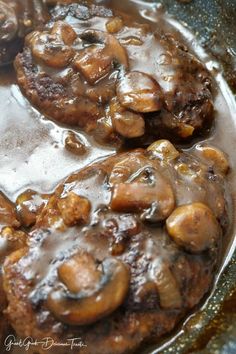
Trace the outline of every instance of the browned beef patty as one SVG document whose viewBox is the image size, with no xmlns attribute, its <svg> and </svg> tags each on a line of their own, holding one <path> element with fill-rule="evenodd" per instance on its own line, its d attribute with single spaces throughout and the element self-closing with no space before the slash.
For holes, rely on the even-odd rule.
<svg viewBox="0 0 236 354">
<path fill-rule="evenodd" d="M 145 138 L 169 136 L 173 139 L 183 140 L 190 139 L 209 127 L 213 119 L 213 107 L 211 89 L 211 78 L 209 73 L 201 62 L 189 52 L 187 48 L 171 35 L 162 33 L 147 23 L 137 23 L 136 18 L 102 6 L 88 4 L 84 1 L 83 4 L 73 4 L 65 6 L 57 6 L 52 12 L 52 19 L 44 30 L 31 33 L 26 39 L 24 51 L 16 57 L 15 64 L 19 85 L 31 103 L 47 116 L 59 122 L 79 127 L 95 135 L 98 140 L 110 143 L 126 139 Z"/>
<path fill-rule="evenodd" d="M 6 256 L 10 254 L 14 251 L 21 248 L 25 245 L 26 239 L 26 234 L 18 230 L 21 224 L 18 218 L 17 213 L 15 209 L 15 205 L 7 199 L 5 195 L 0 192 L 0 350 L 5 335 L 8 328 L 8 324 L 5 317 L 3 315 L 3 311 L 7 305 L 6 297 L 5 293 L 3 289 L 2 272 L 2 266 Z"/>
<path fill-rule="evenodd" d="M 59 185 L 37 217 L 35 225 L 29 235 L 28 245 L 7 256 L 4 266 L 4 288 L 8 301 L 7 316 L 16 333 L 21 337 L 29 336 L 39 340 L 45 337 L 52 337 L 54 341 L 67 343 L 72 338 L 80 338 L 86 346 L 82 348 L 74 347 L 71 353 L 102 354 L 132 353 L 142 342 L 157 338 L 170 331 L 183 316 L 198 303 L 210 289 L 220 254 L 222 236 L 225 232 L 228 220 L 225 181 L 228 165 L 227 159 L 220 150 L 200 144 L 187 153 L 179 152 L 166 140 L 156 142 L 146 150 L 141 149 L 116 155 L 94 164 L 72 175 Z M 68 354 L 68 347 L 54 347 L 48 352 Z M 39 344 L 38 352 L 43 352 Z"/>
</svg>

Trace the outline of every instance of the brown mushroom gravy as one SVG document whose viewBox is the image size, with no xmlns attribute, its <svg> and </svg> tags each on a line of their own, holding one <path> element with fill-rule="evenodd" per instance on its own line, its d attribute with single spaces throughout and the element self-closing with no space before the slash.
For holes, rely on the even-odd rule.
<svg viewBox="0 0 236 354">
<path fill-rule="evenodd" d="M 59 122 L 79 127 L 92 134 L 99 141 L 118 144 L 125 139 L 142 138 L 143 142 L 158 137 L 168 137 L 172 140 L 190 139 L 206 131 L 211 125 L 213 120 L 212 83 L 211 76 L 204 66 L 185 46 L 169 33 L 143 22 L 139 23 L 131 16 L 106 6 L 85 3 L 58 7 L 52 11 L 50 23 L 41 31 L 34 31 L 26 37 L 24 50 L 16 57 L 15 66 L 19 86 L 31 103 L 47 116 Z"/>
<path fill-rule="evenodd" d="M 231 168 L 235 166 L 235 123 L 232 118 L 236 111 L 231 95 L 216 63 L 199 47 L 191 34 L 154 4 L 137 1 L 85 1 L 81 2 L 48 0 L 49 11 L 39 2 L 20 1 L 23 11 L 39 11 L 40 25 L 50 16 L 50 21 L 39 28 L 31 22 L 30 29 L 20 33 L 21 15 L 13 6 L 9 9 L 11 16 L 6 20 L 12 31 L 5 39 L 5 25 L 0 28 L 0 37 L 17 52 L 22 48 L 22 38 L 36 26 L 36 31 L 26 36 L 25 47 L 15 61 L 16 73 L 11 65 L 0 69 L 0 269 L 0 341 L 4 341 L 8 333 L 14 333 L 20 338 L 31 337 L 36 340 L 50 337 L 57 342 L 66 342 L 71 338 L 80 338 L 86 346 L 81 348 L 53 347 L 47 352 L 61 354 L 75 353 L 96 354 L 140 353 L 140 345 L 146 345 L 153 340 L 158 341 L 188 315 L 212 288 L 216 275 L 231 244 L 230 236 L 233 232 L 233 210 L 235 195 L 235 175 Z M 32 353 L 45 353 L 41 345 L 31 348 Z M 16 53 L 4 51 L 10 55 L 0 63 L 11 61 Z M 12 353 L 18 354 L 26 353 L 25 349 L 15 348 Z M 11 6 L 12 2 L 0 1 L 0 6 Z"/>
<path fill-rule="evenodd" d="M 123 353 L 133 350 L 154 335 L 160 336 L 169 331 L 186 312 L 199 302 L 210 287 L 220 254 L 222 238 L 228 224 L 225 182 L 225 171 L 219 171 L 216 167 L 222 157 L 219 151 L 215 155 L 206 157 L 201 149 L 194 148 L 191 153 L 179 153 L 169 141 L 163 140 L 154 143 L 146 151 L 141 149 L 115 155 L 74 173 L 58 186 L 43 208 L 37 212 L 36 221 L 27 237 L 27 245 L 10 254 L 3 264 L 3 284 L 8 304 L 5 314 L 19 336 L 42 339 L 47 335 L 58 341 L 71 336 L 84 338 L 87 345 L 84 353 Z"/>
</svg>

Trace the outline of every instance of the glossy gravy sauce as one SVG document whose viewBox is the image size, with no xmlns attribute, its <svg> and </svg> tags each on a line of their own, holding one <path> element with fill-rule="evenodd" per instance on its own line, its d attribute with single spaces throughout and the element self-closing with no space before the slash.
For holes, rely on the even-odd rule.
<svg viewBox="0 0 236 354">
<path fill-rule="evenodd" d="M 115 148 L 98 144 L 93 138 L 78 130 L 69 128 L 50 121 L 33 108 L 22 94 L 16 82 L 14 71 L 12 67 L 5 67 L 0 70 L 0 189 L 8 198 L 14 202 L 19 194 L 28 189 L 32 189 L 42 193 L 52 192 L 60 181 L 73 172 L 97 160 L 115 153 Z M 215 124 L 207 141 L 225 151 L 229 156 L 230 164 L 232 168 L 229 177 L 229 182 L 233 200 L 231 211 L 232 226 L 225 240 L 224 249 L 224 258 L 219 269 L 219 275 L 231 257 L 235 246 L 234 237 L 236 230 L 234 208 L 236 201 L 236 176 L 235 172 L 236 162 L 235 150 L 236 146 L 236 104 L 233 96 L 222 76 L 220 63 L 214 61 L 200 46 L 192 34 L 182 25 L 166 14 L 161 6 L 140 1 L 121 1 L 110 0 L 109 5 L 117 9 L 136 16 L 138 22 L 147 22 L 155 29 L 156 25 L 173 34 L 184 37 L 186 43 L 205 64 L 215 78 L 216 85 L 215 94 Z M 65 149 L 65 141 L 68 131 L 72 131 L 83 141 L 87 148 L 85 154 L 79 155 Z M 147 72 L 149 66 L 148 57 L 141 61 Z M 26 352 L 17 348 L 12 352 L 16 354 Z M 180 146 L 184 150 L 188 150 L 190 146 Z M 94 196 L 100 192 L 93 190 Z M 137 66 L 136 70 L 143 70 Z M 144 45 L 150 46 L 150 42 Z"/>
</svg>

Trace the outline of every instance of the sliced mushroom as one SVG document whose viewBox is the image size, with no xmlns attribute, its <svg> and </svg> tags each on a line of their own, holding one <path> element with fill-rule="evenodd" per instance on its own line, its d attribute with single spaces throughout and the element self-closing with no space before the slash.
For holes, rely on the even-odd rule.
<svg viewBox="0 0 236 354">
<path fill-rule="evenodd" d="M 157 288 L 160 300 L 160 304 L 162 308 L 167 309 L 173 309 L 180 308 L 182 304 L 182 298 L 179 287 L 175 278 L 171 271 L 169 266 L 163 261 L 157 260 L 152 267 L 150 274 L 151 278 L 155 283 Z"/>
<path fill-rule="evenodd" d="M 150 76 L 144 73 L 136 71 L 134 71 L 126 74 L 122 77 L 117 85 L 117 95 L 121 105 L 125 107 L 134 111 L 143 113 L 159 111 L 162 106 L 163 96 L 161 88 L 157 82 Z"/>
<path fill-rule="evenodd" d="M 96 289 L 96 285 L 100 282 L 101 272 L 98 268 L 98 264 L 94 260 L 91 254 L 87 253 L 79 253 L 74 256 L 68 260 L 58 268 L 58 274 L 59 278 L 66 286 L 69 291 L 73 293 L 78 293 L 82 291 L 84 292 L 93 291 Z"/>
<path fill-rule="evenodd" d="M 56 35 L 65 43 L 63 44 L 69 45 L 69 46 L 73 44 L 77 37 L 77 35 L 73 28 L 68 24 L 65 22 L 61 21 L 57 21 L 54 25 L 51 32 L 52 35 Z"/>
<path fill-rule="evenodd" d="M 119 42 L 117 38 L 112 35 L 108 34 L 105 32 L 97 30 L 85 30 L 81 36 L 82 39 L 86 40 L 91 43 L 103 44 L 105 45 L 106 53 L 111 55 L 114 61 L 122 66 L 127 70 L 129 66 L 128 57 L 127 53 L 125 49 Z"/>
<path fill-rule="evenodd" d="M 176 208 L 166 221 L 167 230 L 172 239 L 179 245 L 184 247 L 185 249 L 194 253 L 201 252 L 206 250 L 212 246 L 216 240 L 220 237 L 221 233 L 220 226 L 216 218 L 210 208 L 206 205 L 202 203 L 195 203 L 191 204 L 185 205 Z"/>
<path fill-rule="evenodd" d="M 77 155 L 83 155 L 87 152 L 87 148 L 85 144 L 80 138 L 80 137 L 73 132 L 71 131 L 70 130 L 67 134 L 65 141 L 65 148 L 69 151 Z"/>
<path fill-rule="evenodd" d="M 180 154 L 171 143 L 167 140 L 159 140 L 155 142 L 148 147 L 147 150 L 149 152 L 154 156 L 161 160 L 168 161 L 176 159 Z"/>
<path fill-rule="evenodd" d="M 59 276 L 68 290 L 63 287 L 53 290 L 49 295 L 47 301 L 48 307 L 56 317 L 63 322 L 72 325 L 86 325 L 91 324 L 112 313 L 122 304 L 127 294 L 129 288 L 130 276 L 129 270 L 125 264 L 118 260 L 113 258 L 106 259 L 99 265 L 91 256 L 85 255 L 80 255 L 73 256 L 73 259 L 68 261 L 59 268 Z M 81 260 L 80 256 L 85 258 Z"/>
<path fill-rule="evenodd" d="M 35 224 L 37 215 L 42 211 L 42 208 L 46 205 L 48 201 L 49 195 L 41 195 L 38 193 L 32 190 L 27 190 L 18 196 L 16 202 L 16 209 L 22 223 L 26 228 Z"/>
<path fill-rule="evenodd" d="M 111 209 L 115 211 L 121 212 L 142 211 L 147 210 L 142 216 L 147 220 L 154 221 L 158 221 L 166 219 L 170 215 L 174 208 L 174 198 L 173 191 L 169 184 L 164 181 L 164 179 L 158 177 L 158 179 L 155 186 L 150 186 L 140 183 L 122 183 L 115 185 L 113 193 L 111 203 Z"/>
<path fill-rule="evenodd" d="M 84 224 L 88 223 L 90 215 L 91 204 L 87 198 L 81 197 L 72 191 L 67 194 L 67 196 L 59 200 L 57 203 L 58 208 L 62 216 L 63 221 L 66 225 L 71 226 L 78 224 Z"/>
<path fill-rule="evenodd" d="M 138 159 L 128 159 L 123 161 L 123 167 L 121 162 L 115 166 L 110 178 L 110 183 L 113 182 L 113 192 L 110 204 L 111 209 L 118 212 L 143 211 L 142 217 L 146 220 L 156 222 L 165 219 L 170 215 L 174 208 L 175 202 L 174 194 L 171 186 L 158 171 L 153 168 L 146 165 L 147 161 L 141 161 Z"/>
<path fill-rule="evenodd" d="M 104 52 L 104 48 L 97 46 L 92 46 L 82 50 L 78 52 L 75 58 L 74 65 L 75 68 L 80 71 L 85 78 L 90 84 L 94 84 L 95 82 L 104 77 L 111 71 L 112 65 L 112 58 Z"/>
<path fill-rule="evenodd" d="M 101 142 L 99 143 L 110 142 L 116 142 L 117 138 L 114 133 L 114 129 L 112 124 L 111 117 L 107 116 L 106 116 L 97 120 L 97 124 L 94 134 L 96 141 Z"/>
<path fill-rule="evenodd" d="M 122 136 L 126 138 L 136 138 L 144 135 L 145 129 L 145 122 L 142 116 L 141 115 L 127 110 L 121 106 L 118 102 L 113 100 L 113 102 L 111 102 L 110 107 L 109 114 L 111 115 L 112 119 L 113 126 L 116 132 L 117 132 Z"/>
<path fill-rule="evenodd" d="M 121 114 L 117 113 L 116 113 L 113 120 L 113 124 L 116 131 L 118 133 L 122 136 L 126 138 L 135 138 L 143 136 L 145 131 L 145 124 L 144 120 L 142 116 L 130 111 L 126 111 Z"/>
<path fill-rule="evenodd" d="M 75 54 L 74 49 L 70 46 L 64 43 L 63 38 L 67 41 L 71 41 L 73 37 L 72 33 L 73 29 L 69 31 L 67 27 L 62 28 L 62 25 L 56 23 L 52 29 L 51 33 L 45 31 L 43 32 L 38 32 L 36 31 L 27 36 L 26 40 L 31 48 L 34 57 L 38 59 L 47 65 L 51 67 L 58 68 L 62 68 L 68 65 L 68 64 L 73 58 Z M 60 31 L 57 29 L 60 28 Z"/>
<path fill-rule="evenodd" d="M 2 1 L 0 1 L 0 42 L 8 42 L 12 40 L 13 40 L 17 33 L 18 29 L 18 21 L 14 10 L 6 3 Z"/>
<path fill-rule="evenodd" d="M 112 187 L 113 185 L 125 182 L 133 175 L 137 172 L 144 168 L 144 167 L 149 165 L 147 160 L 145 159 L 141 156 L 136 154 L 133 154 L 123 159 L 114 165 L 109 178 L 109 183 Z"/>
<path fill-rule="evenodd" d="M 74 66 L 81 72 L 89 83 L 94 84 L 98 80 L 107 75 L 111 70 L 114 64 L 118 64 L 122 66 L 126 69 L 128 68 L 128 57 L 125 49 L 121 45 L 117 39 L 112 35 L 102 31 L 96 30 L 86 30 L 81 34 L 80 38 L 85 41 L 86 41 L 89 46 L 78 53 L 76 57 L 74 62 Z"/>
<path fill-rule="evenodd" d="M 209 161 L 212 165 L 213 169 L 222 174 L 225 175 L 228 173 L 229 169 L 229 163 L 227 158 L 225 154 L 219 149 L 215 147 L 211 146 L 204 146 L 198 145 L 196 148 L 197 152 L 204 158 Z"/>
<path fill-rule="evenodd" d="M 92 101 L 102 105 L 107 105 L 113 98 L 116 94 L 115 92 L 116 74 L 111 73 L 111 75 L 108 75 L 105 80 L 103 80 L 96 82 L 96 85 L 91 85 L 86 87 L 86 96 Z"/>
</svg>

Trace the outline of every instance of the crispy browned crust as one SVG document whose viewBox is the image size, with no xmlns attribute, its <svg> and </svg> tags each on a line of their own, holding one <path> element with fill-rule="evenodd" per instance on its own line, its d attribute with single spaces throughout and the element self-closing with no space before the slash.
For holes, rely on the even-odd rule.
<svg viewBox="0 0 236 354">
<path fill-rule="evenodd" d="M 65 87 L 59 83 L 54 83 L 50 76 L 40 73 L 32 60 L 32 56 L 30 50 L 26 48 L 22 53 L 18 55 L 15 61 L 15 67 L 17 72 L 18 82 L 20 86 L 33 105 L 37 107 L 46 115 L 60 122 L 85 128 L 89 130 L 95 127 L 96 120 L 99 116 L 99 110 L 96 104 L 91 102 L 90 100 L 82 97 L 69 97 Z"/>
</svg>

